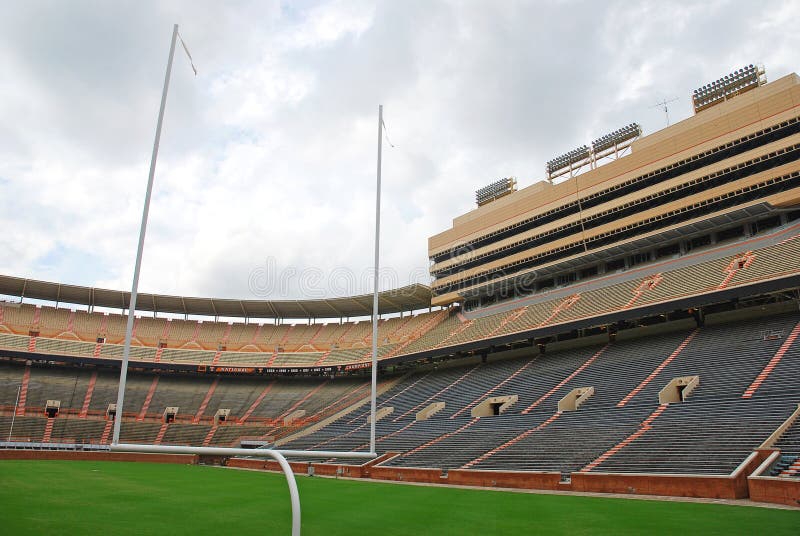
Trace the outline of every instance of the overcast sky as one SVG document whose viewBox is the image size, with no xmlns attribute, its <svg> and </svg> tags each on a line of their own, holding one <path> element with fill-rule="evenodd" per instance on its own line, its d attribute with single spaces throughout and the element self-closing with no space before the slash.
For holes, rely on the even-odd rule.
<svg viewBox="0 0 800 536">
<path fill-rule="evenodd" d="M 516 175 L 522 188 L 542 179 L 545 161 L 635 120 L 649 133 L 665 127 L 665 113 L 652 105 L 663 99 L 679 99 L 669 106 L 673 123 L 691 115 L 690 91 L 748 63 L 764 63 L 770 81 L 798 70 L 800 3 L 794 1 L 622 2 L 410 0 L 378 2 L 246 1 L 129 2 L 33 1 L 4 3 L 0 29 L 0 274 L 77 284 L 129 290 L 158 107 L 173 22 L 178 23 L 200 73 L 195 77 L 180 48 L 176 53 L 157 170 L 140 287 L 145 292 L 236 298 L 313 298 L 371 292 L 377 106 L 383 103 L 391 146 L 384 145 L 382 264 L 387 270 L 383 288 L 428 281 L 427 237 L 448 228 L 452 218 L 474 207 L 474 190 L 502 177 Z"/>
</svg>

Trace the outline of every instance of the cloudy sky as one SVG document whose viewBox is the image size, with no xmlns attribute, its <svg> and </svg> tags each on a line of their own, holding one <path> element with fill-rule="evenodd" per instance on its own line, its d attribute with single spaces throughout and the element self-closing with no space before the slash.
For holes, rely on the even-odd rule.
<svg viewBox="0 0 800 536">
<path fill-rule="evenodd" d="M 180 49 L 176 54 L 156 177 L 140 289 L 149 292 L 220 297 L 309 298 L 369 292 L 372 257 L 377 106 L 383 104 L 391 147 L 385 145 L 382 256 L 384 287 L 427 281 L 427 237 L 448 227 L 452 218 L 472 208 L 474 190 L 504 176 L 515 175 L 523 187 L 542 179 L 545 160 L 635 120 L 649 133 L 664 127 L 665 113 L 652 105 L 663 99 L 679 99 L 669 106 L 673 122 L 691 115 L 690 90 L 746 64 L 764 63 L 770 81 L 798 69 L 800 3 L 791 1 L 621 2 L 419 0 L 387 1 L 243 1 L 30 1 L 5 3 L 0 24 L 0 264 L 1 274 L 117 289 L 129 289 L 158 106 L 173 22 L 178 24 L 199 70 L 196 78 Z"/>
</svg>

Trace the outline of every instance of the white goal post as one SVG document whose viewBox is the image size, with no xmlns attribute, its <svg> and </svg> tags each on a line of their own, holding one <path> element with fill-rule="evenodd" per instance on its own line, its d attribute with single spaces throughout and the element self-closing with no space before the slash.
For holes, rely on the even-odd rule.
<svg viewBox="0 0 800 536">
<path fill-rule="evenodd" d="M 277 461 L 286 476 L 290 494 L 292 510 L 292 536 L 301 536 L 301 513 L 299 495 L 294 474 L 286 457 L 309 458 L 374 459 L 377 455 L 375 451 L 375 420 L 377 385 L 377 328 L 378 306 L 380 211 L 381 157 L 383 127 L 382 106 L 379 107 L 378 128 L 378 152 L 377 169 L 375 255 L 372 322 L 373 330 L 371 369 L 370 452 L 307 451 L 301 450 L 251 449 L 216 447 L 157 445 L 119 443 L 124 403 L 124 399 L 140 272 L 150 204 L 161 132 L 178 30 L 178 25 L 174 24 L 154 143 L 151 160 L 134 269 L 132 289 L 128 306 L 128 314 L 112 439 L 110 450 L 114 452 L 161 454 L 186 454 L 220 456 L 237 456 L 271 458 Z"/>
</svg>

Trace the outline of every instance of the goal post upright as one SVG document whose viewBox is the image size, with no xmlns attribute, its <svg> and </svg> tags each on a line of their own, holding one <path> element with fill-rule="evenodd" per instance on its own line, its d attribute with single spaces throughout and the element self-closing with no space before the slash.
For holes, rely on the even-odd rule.
<svg viewBox="0 0 800 536">
<path fill-rule="evenodd" d="M 161 99 L 146 191 L 133 276 L 132 290 L 128 306 L 128 314 L 119 385 L 112 439 L 112 444 L 118 444 L 120 434 L 128 366 L 138 291 L 138 286 L 151 198 L 162 127 L 178 31 L 178 25 L 174 23 L 167 66 Z"/>
<path fill-rule="evenodd" d="M 371 423 L 369 452 L 294 450 L 286 450 L 265 448 L 251 449 L 224 447 L 181 446 L 119 443 L 124 403 L 124 399 L 138 290 L 138 286 L 156 164 L 178 30 L 178 25 L 174 24 L 165 78 L 158 117 L 143 211 L 133 277 L 132 289 L 128 307 L 125 342 L 123 351 L 112 440 L 108 450 L 115 452 L 162 454 L 183 454 L 272 458 L 278 463 L 286 477 L 291 499 L 292 515 L 292 536 L 301 536 L 301 513 L 299 496 L 295 476 L 286 457 L 307 458 L 374 459 L 377 455 L 375 451 L 375 422 L 377 379 L 377 345 L 378 283 L 379 240 L 380 226 L 381 144 L 383 122 L 381 105 L 379 109 L 377 185 L 375 252 L 375 272 L 373 306 L 373 340 L 370 419 Z"/>
<path fill-rule="evenodd" d="M 376 438 L 376 402 L 377 380 L 378 326 L 379 300 L 379 263 L 380 229 L 381 193 L 382 149 L 383 119 L 383 105 L 379 105 L 378 116 L 377 178 L 376 191 L 376 206 L 374 252 L 374 273 L 373 296 L 372 329 L 371 383 L 370 414 L 370 452 L 375 452 Z"/>
</svg>

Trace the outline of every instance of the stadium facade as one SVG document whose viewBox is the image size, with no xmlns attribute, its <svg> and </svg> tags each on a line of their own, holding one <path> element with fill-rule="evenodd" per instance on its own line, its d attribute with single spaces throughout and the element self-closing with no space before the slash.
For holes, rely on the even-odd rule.
<svg viewBox="0 0 800 536">
<path fill-rule="evenodd" d="M 606 154 L 614 160 L 598 167 L 596 156 L 609 148 L 599 139 L 571 169 L 592 168 L 556 184 L 544 180 L 454 219 L 452 228 L 429 238 L 429 249 L 435 306 L 459 302 L 481 306 L 506 297 L 532 293 L 689 252 L 712 244 L 760 232 L 765 227 L 786 223 L 790 216 L 787 211 L 800 205 L 797 102 L 800 95 L 799 78 L 794 74 L 704 109 L 692 117 L 629 144 L 629 155 Z"/>
</svg>

